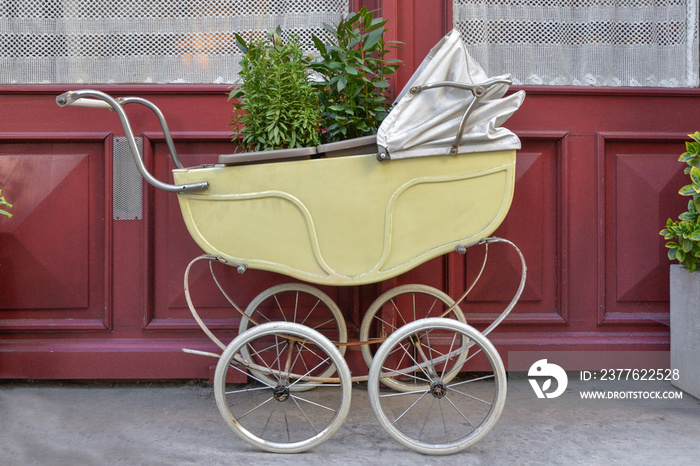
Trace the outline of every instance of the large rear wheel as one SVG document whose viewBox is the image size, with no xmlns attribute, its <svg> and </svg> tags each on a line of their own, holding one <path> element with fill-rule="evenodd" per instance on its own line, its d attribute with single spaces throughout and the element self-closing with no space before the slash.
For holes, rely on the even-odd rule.
<svg viewBox="0 0 700 466">
<path fill-rule="evenodd" d="M 495 425 L 505 404 L 507 386 L 505 368 L 498 353 L 489 340 L 471 326 L 452 319 L 437 318 L 420 320 L 403 326 L 390 335 L 377 352 L 369 372 L 368 391 L 371 406 L 383 428 L 396 440 L 408 448 L 423 454 L 441 455 L 459 452 L 481 440 Z M 389 380 L 415 379 L 419 388 L 409 392 L 397 393 L 382 388 Z M 468 368 L 478 362 L 479 372 L 462 373 L 446 381 L 445 376 L 456 366 Z M 461 357 L 468 349 L 470 355 L 465 362 Z"/>
</svg>

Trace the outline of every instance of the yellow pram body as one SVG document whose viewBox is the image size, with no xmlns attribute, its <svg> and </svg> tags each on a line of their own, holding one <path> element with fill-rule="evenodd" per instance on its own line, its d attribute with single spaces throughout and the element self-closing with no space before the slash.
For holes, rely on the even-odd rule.
<svg viewBox="0 0 700 466">
<path fill-rule="evenodd" d="M 254 268 L 276 272 L 317 284 L 352 285 L 371 283 L 394 277 L 428 260 L 453 250 L 456 245 L 472 243 L 490 235 L 501 223 L 511 205 L 515 175 L 515 150 L 415 158 L 378 162 L 373 154 L 345 157 L 249 165 L 200 167 L 174 170 L 173 175 L 176 184 L 206 181 L 210 187 L 204 191 L 178 194 L 183 217 L 190 234 L 205 252 Z"/>
</svg>

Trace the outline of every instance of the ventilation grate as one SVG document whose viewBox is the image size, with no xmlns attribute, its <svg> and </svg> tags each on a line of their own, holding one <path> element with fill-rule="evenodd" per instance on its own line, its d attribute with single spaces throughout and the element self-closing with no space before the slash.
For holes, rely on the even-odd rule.
<svg viewBox="0 0 700 466">
<path fill-rule="evenodd" d="M 143 183 L 142 178 L 134 162 L 128 142 L 126 137 L 113 137 L 113 220 L 141 220 L 143 216 Z M 143 138 L 136 137 L 136 142 L 140 153 L 142 154 Z"/>
</svg>

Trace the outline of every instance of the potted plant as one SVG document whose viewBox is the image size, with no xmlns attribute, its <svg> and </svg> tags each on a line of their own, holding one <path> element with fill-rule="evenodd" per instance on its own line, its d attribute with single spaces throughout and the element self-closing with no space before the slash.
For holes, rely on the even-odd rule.
<svg viewBox="0 0 700 466">
<path fill-rule="evenodd" d="M 673 381 L 674 385 L 700 399 L 700 272 L 696 273 L 700 259 L 700 131 L 688 136 L 693 140 L 686 143 L 686 150 L 678 160 L 687 164 L 684 173 L 690 176 L 691 183 L 680 188 L 679 194 L 690 197 L 687 211 L 682 213 L 676 221 L 668 219 L 666 226 L 660 233 L 667 240 L 668 258 L 680 262 L 671 266 L 670 277 L 671 368 L 678 371 L 673 374 L 678 379 Z"/>
<path fill-rule="evenodd" d="M 234 140 L 248 152 L 221 156 L 222 163 L 257 163 L 281 159 L 294 160 L 316 155 L 329 156 L 376 153 L 376 131 L 390 109 L 388 76 L 397 70 L 401 60 L 385 58 L 396 41 L 384 41 L 386 21 L 364 8 L 351 14 L 336 25 L 323 24 L 327 34 L 323 40 L 315 35 L 312 39 L 319 54 L 318 60 L 304 55 L 297 39 L 293 38 L 285 44 L 282 40 L 280 27 L 270 32 L 267 40 L 252 40 L 248 43 L 239 35 L 235 34 L 237 45 L 244 55 L 240 63 L 242 83 L 229 93 L 229 100 L 233 100 L 234 113 L 232 124 L 236 129 Z"/>
<path fill-rule="evenodd" d="M 282 41 L 280 27 L 269 33 L 266 40 L 251 40 L 248 44 L 239 34 L 235 35 L 237 44 L 244 56 L 240 63 L 242 83 L 230 92 L 228 100 L 233 100 L 234 113 L 231 124 L 236 128 L 234 140 L 249 153 L 233 155 L 229 158 L 239 163 L 264 161 L 270 159 L 294 159 L 305 158 L 316 153 L 314 147 L 320 143 L 321 108 L 308 76 L 309 57 L 305 55 L 295 36 L 286 43 Z M 259 151 L 271 151 L 264 154 Z"/>
<path fill-rule="evenodd" d="M 315 84 L 322 110 L 322 126 L 326 129 L 323 141 L 330 144 L 319 147 L 319 153 L 340 155 L 335 149 L 355 147 L 357 153 L 374 152 L 376 147 L 376 131 L 390 110 L 388 75 L 395 73 L 402 61 L 386 58 L 390 48 L 398 48 L 398 42 L 384 40 L 386 21 L 364 7 L 360 11 L 351 14 L 335 25 L 323 24 L 327 33 L 323 39 L 314 35 L 312 39 L 321 59 L 310 63 L 310 68 L 316 72 L 321 79 Z"/>
</svg>

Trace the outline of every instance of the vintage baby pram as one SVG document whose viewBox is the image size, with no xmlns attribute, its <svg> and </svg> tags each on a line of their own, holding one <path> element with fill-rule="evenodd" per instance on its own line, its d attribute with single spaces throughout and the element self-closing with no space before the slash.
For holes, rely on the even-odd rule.
<svg viewBox="0 0 700 466">
<path fill-rule="evenodd" d="M 400 443 L 423 454 L 457 453 L 480 440 L 495 425 L 506 401 L 506 373 L 499 354 L 485 336 L 506 317 L 520 297 L 527 272 L 522 254 L 510 241 L 489 237 L 504 219 L 512 201 L 515 173 L 515 150 L 521 146 L 517 136 L 500 126 L 524 100 L 523 91 L 503 97 L 510 83 L 507 76 L 489 79 L 467 52 L 456 30 L 434 47 L 396 100 L 395 106 L 378 131 L 376 153 L 289 161 L 270 153 L 221 155 L 218 165 L 182 168 L 162 114 L 152 103 L 136 97 L 116 98 L 94 90 L 70 91 L 56 98 L 59 105 L 113 108 L 122 122 L 135 162 L 144 178 L 157 188 L 176 193 L 188 231 L 206 253 L 192 261 L 185 272 L 185 291 L 194 318 L 223 353 L 192 352 L 219 358 L 214 381 L 216 403 L 225 421 L 242 440 L 272 452 L 300 452 L 321 444 L 337 431 L 349 411 L 352 381 L 366 380 L 370 403 L 381 425 Z M 348 286 L 379 282 L 399 275 L 431 259 L 455 250 L 463 254 L 470 245 L 502 243 L 515 247 L 523 265 L 520 286 L 504 312 L 482 333 L 468 325 L 460 306 L 470 289 L 456 301 L 438 289 L 422 285 L 401 285 L 382 294 L 366 312 L 359 330 L 359 341 L 349 341 L 343 314 L 327 295 L 309 284 Z M 249 268 L 278 272 L 305 282 L 279 285 L 262 292 L 244 310 L 230 300 L 242 316 L 238 336 L 227 345 L 218 339 L 199 316 L 189 295 L 188 275 L 194 263 L 201 260 L 217 261 L 236 267 L 242 274 Z M 175 185 L 161 182 L 148 173 L 141 158 L 123 106 L 130 103 L 144 104 L 157 114 L 176 167 L 173 173 Z M 350 345 L 359 345 L 370 374 L 353 378 L 342 355 Z M 247 383 L 229 383 L 245 376 Z"/>
</svg>

